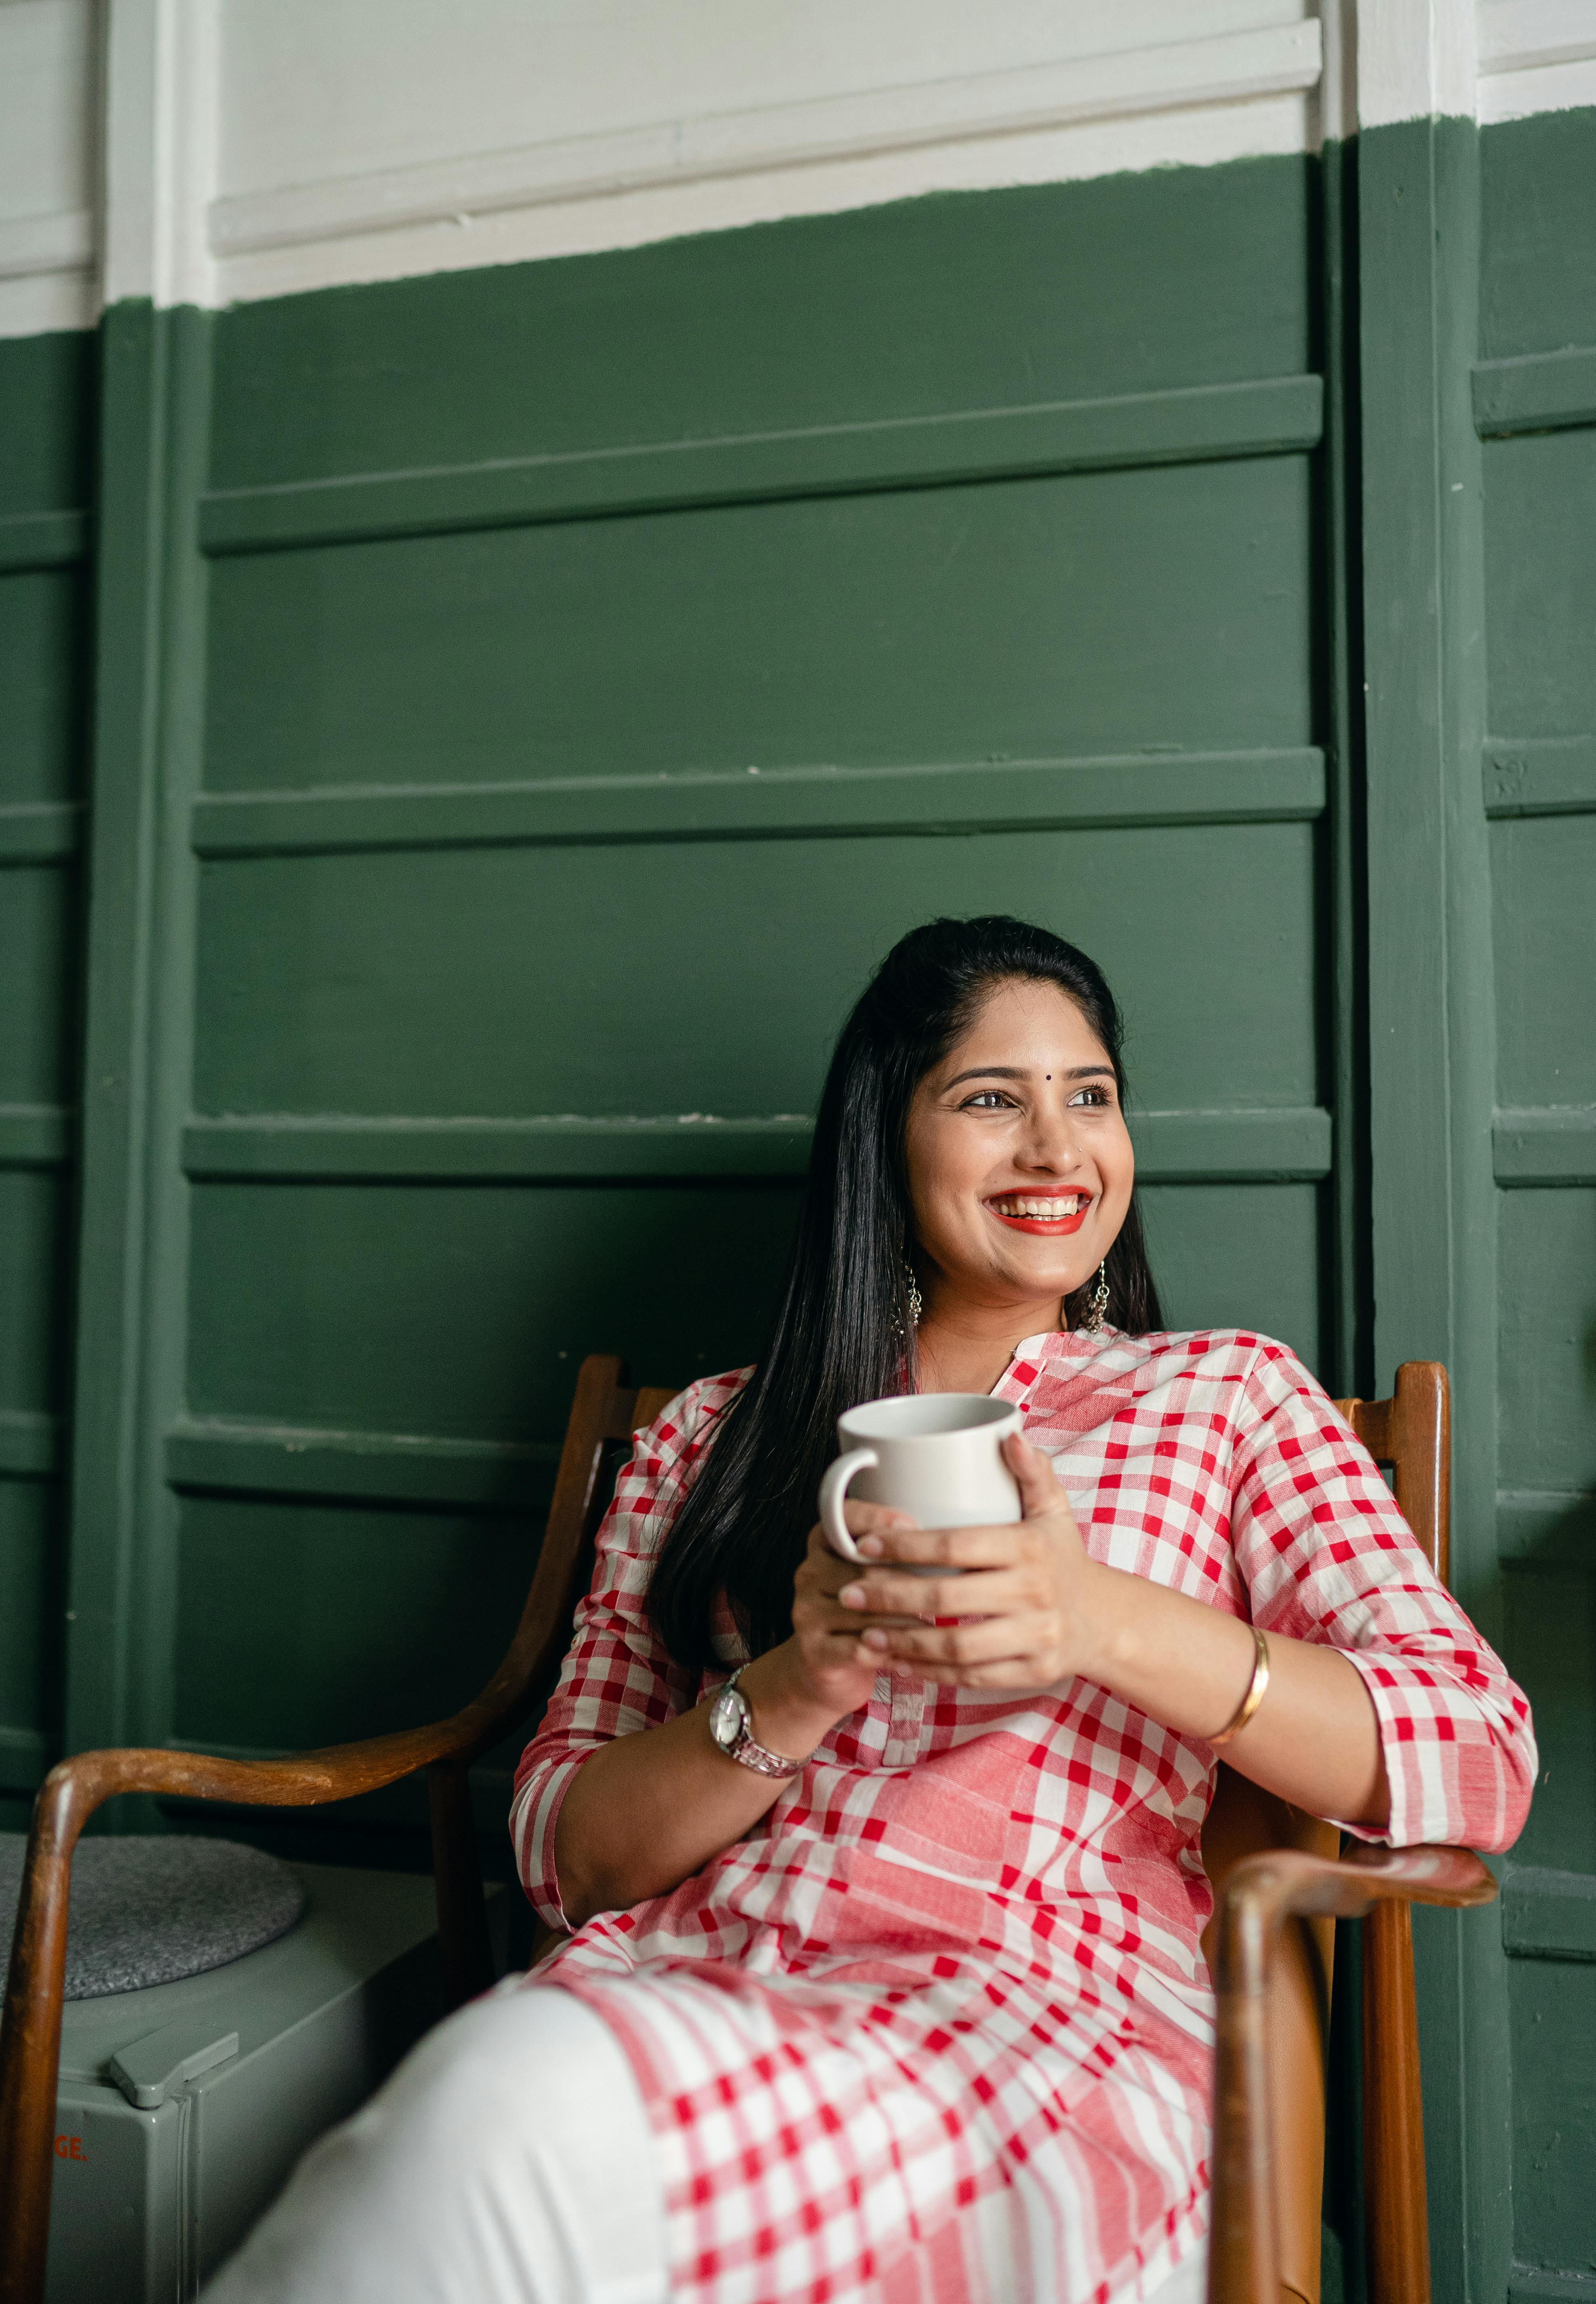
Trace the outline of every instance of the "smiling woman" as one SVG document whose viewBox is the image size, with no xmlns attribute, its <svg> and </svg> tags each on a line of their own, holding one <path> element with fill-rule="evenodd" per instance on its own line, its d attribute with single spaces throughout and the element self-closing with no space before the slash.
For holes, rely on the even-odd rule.
<svg viewBox="0 0 1596 2304">
<path fill-rule="evenodd" d="M 556 1694 L 519 1771 L 511 1828 L 528 1893 L 570 1940 L 531 1977 L 442 2028 L 359 2121 L 317 2151 L 215 2293 L 215 2304 L 395 2304 L 455 2294 L 489 2304 L 1197 2304 L 1206 2227 L 1212 1994 L 1199 1940 L 1212 1903 L 1199 1851 L 1220 1747 L 1260 1785 L 1368 1839 L 1510 1845 L 1524 1817 L 1536 1762 L 1525 1699 L 1431 1572 L 1370 1458 L 1311 1376 L 1281 1344 L 1236 1329 L 1164 1332 L 1136 1211 L 1117 1008 L 1094 963 L 1047 931 L 999 918 L 929 923 L 892 950 L 844 1027 L 823 1095 L 806 1206 L 773 1335 L 758 1367 L 696 1383 L 639 1439 L 600 1533 L 594 1580 Z M 843 1507 L 859 1559 L 844 1563 L 813 1521 L 838 1413 L 873 1397 L 937 1390 L 992 1394 L 1021 1425 L 1002 1444 L 1024 1513 L 1014 1524 L 937 1529 L 874 1503 Z"/>
</svg>

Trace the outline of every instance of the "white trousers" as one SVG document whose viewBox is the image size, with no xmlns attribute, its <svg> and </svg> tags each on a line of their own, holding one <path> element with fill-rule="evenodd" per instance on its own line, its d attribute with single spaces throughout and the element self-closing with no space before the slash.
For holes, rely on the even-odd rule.
<svg viewBox="0 0 1596 2304">
<path fill-rule="evenodd" d="M 553 1987 L 499 1988 L 442 2023 L 420 2043 L 362 2111 L 313 2147 L 242 2249 L 204 2291 L 204 2304 L 665 2304 L 668 2290 L 661 2195 L 646 2113 L 626 2057 L 604 2023 L 570 1994 Z"/>
<path fill-rule="evenodd" d="M 201 2304 L 667 2304 L 669 2287 L 661 2192 L 647 2114 L 629 2063 L 605 2024 L 580 2002 L 554 1986 L 521 1989 L 516 1982 L 502 1986 L 434 2029 L 359 2114 L 315 2145 L 243 2248 L 205 2290 Z M 1201 2253 L 1181 2264 L 1145 2304 L 1203 2304 L 1205 2266 Z"/>
</svg>

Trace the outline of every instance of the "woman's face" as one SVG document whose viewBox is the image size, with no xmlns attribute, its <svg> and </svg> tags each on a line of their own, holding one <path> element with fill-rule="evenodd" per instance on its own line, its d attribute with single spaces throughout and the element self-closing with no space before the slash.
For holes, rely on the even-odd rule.
<svg viewBox="0 0 1596 2304">
<path fill-rule="evenodd" d="M 1134 1156 L 1110 1058 L 1077 1006 L 1053 985 L 1025 980 L 1004 982 L 990 994 L 967 1032 L 917 1087 L 911 1105 L 905 1143 L 916 1241 L 933 1310 L 951 1308 L 946 1298 L 993 1308 L 1068 1295 L 1094 1275 L 1125 1220 L 1134 1182 Z"/>
</svg>

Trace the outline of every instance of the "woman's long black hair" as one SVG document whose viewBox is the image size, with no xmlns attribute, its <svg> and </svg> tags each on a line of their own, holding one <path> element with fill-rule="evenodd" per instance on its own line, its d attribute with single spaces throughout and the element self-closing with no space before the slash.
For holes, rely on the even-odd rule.
<svg viewBox="0 0 1596 2304">
<path fill-rule="evenodd" d="M 1076 1004 L 1111 1061 L 1123 1105 L 1122 1021 L 1105 978 L 1085 953 L 1047 930 L 1001 915 L 936 919 L 905 935 L 882 961 L 841 1030 L 822 1095 L 800 1220 L 768 1345 L 748 1383 L 723 1413 L 695 1481 L 664 1542 L 648 1596 L 651 1617 L 673 1657 L 694 1670 L 712 1664 L 711 1613 L 722 1592 L 755 1656 L 790 1636 L 793 1580 L 815 1519 L 820 1477 L 835 1451 L 836 1418 L 852 1405 L 912 1387 L 912 1343 L 908 1303 L 908 1258 L 912 1243 L 904 1147 L 914 1089 L 967 1027 L 988 992 L 1005 980 L 1053 983 Z M 1162 1326 L 1135 1195 L 1107 1259 L 1108 1319 L 1133 1335 Z M 1085 1286 L 1065 1300 L 1072 1328 L 1085 1308 Z"/>
</svg>

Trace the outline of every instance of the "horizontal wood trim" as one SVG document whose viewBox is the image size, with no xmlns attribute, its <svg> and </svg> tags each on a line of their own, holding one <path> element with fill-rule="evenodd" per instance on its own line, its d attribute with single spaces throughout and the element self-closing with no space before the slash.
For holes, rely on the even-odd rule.
<svg viewBox="0 0 1596 2304">
<path fill-rule="evenodd" d="M 0 1410 L 0 1478 L 46 1478 L 55 1477 L 64 1468 L 64 1427 L 61 1419 L 46 1412 L 13 1410 Z"/>
<path fill-rule="evenodd" d="M 1596 423 L 1596 347 L 1578 347 L 1474 364 L 1473 374 L 1474 412 L 1477 432 L 1487 437 L 1581 427 Z"/>
<path fill-rule="evenodd" d="M 1596 1184 L 1596 1107 L 1553 1108 L 1498 1110 L 1493 1129 L 1493 1162 L 1496 1182 L 1507 1188 Z"/>
<path fill-rule="evenodd" d="M 947 78 L 686 117 L 222 197 L 209 204 L 210 247 L 224 260 L 372 233 L 466 220 L 542 205 L 644 193 L 773 170 L 802 168 L 950 142 L 1013 135 L 1308 90 L 1319 84 L 1322 55 L 1321 25 L 1313 19 Z"/>
<path fill-rule="evenodd" d="M 20 573 L 69 566 L 87 557 L 91 517 L 86 511 L 70 510 L 0 517 L 0 574 Z"/>
<path fill-rule="evenodd" d="M 72 1130 L 75 1115 L 71 1107 L 51 1105 L 0 1105 L 0 1170 L 62 1168 L 71 1165 L 72 1155 Z"/>
<path fill-rule="evenodd" d="M 201 549 L 213 555 L 757 501 L 1102 469 L 1243 457 L 1313 449 L 1322 436 L 1322 381 L 1318 376 L 1297 376 L 1082 401 L 966 411 L 688 442 L 654 444 L 214 492 L 200 502 Z"/>
<path fill-rule="evenodd" d="M 1596 2274 L 1533 2269 L 1515 2263 L 1511 2270 L 1507 2289 L 1507 2304 L 1596 2304 Z"/>
<path fill-rule="evenodd" d="M 1504 1948 L 1510 1956 L 1571 1961 L 1596 1961 L 1596 1876 L 1576 1872 L 1510 1865 L 1503 1883 L 1502 1927 Z"/>
<path fill-rule="evenodd" d="M 41 1732 L 12 1726 L 0 1726 L 0 1792 L 30 1795 L 36 1791 L 55 1758 L 49 1741 Z"/>
<path fill-rule="evenodd" d="M 1573 1566 L 1585 1571 L 1596 1567 L 1596 1492 L 1575 1490 L 1499 1490 L 1497 1498 L 1497 1554 L 1503 1563 L 1558 1571 Z"/>
<path fill-rule="evenodd" d="M 1484 804 L 1487 816 L 1496 819 L 1596 812 L 1596 735 L 1583 734 L 1566 738 L 1516 741 L 1506 739 L 1490 740 L 1483 749 L 1482 771 Z"/>
<path fill-rule="evenodd" d="M 75 856 L 80 845 L 82 811 L 76 803 L 23 803 L 0 807 L 0 865 L 63 861 Z"/>
<path fill-rule="evenodd" d="M 195 1180 L 589 1182 L 619 1178 L 801 1178 L 806 1167 L 812 1123 L 801 1115 L 749 1119 L 530 1117 L 519 1119 L 266 1115 L 191 1118 L 183 1134 L 183 1171 Z"/>
<path fill-rule="evenodd" d="M 521 1443 L 278 1426 L 242 1420 L 189 1419 L 170 1429 L 165 1438 L 165 1475 L 173 1488 L 267 1496 L 313 1496 L 513 1513 L 546 1508 L 552 1472 L 561 1454 L 558 1443 Z"/>
<path fill-rule="evenodd" d="M 614 1179 L 801 1179 L 806 1170 L 812 1124 L 802 1115 L 740 1118 L 651 1117 L 409 1118 L 289 1115 L 192 1117 L 183 1133 L 183 1170 L 192 1180 L 590 1182 Z M 1132 1117 L 1142 1182 L 1313 1181 L 1329 1173 L 1333 1160 L 1330 1114 L 1314 1107 L 1248 1110 L 1148 1112 Z"/>
<path fill-rule="evenodd" d="M 190 842 L 203 858 L 350 852 L 382 849 L 723 838 L 857 835 L 883 832 L 1131 826 L 1148 824 L 1312 821 L 1324 812 L 1326 786 L 1323 753 L 1305 749 L 1247 752 L 1102 756 L 1098 758 L 900 767 L 748 769 L 740 773 L 566 779 L 487 786 L 344 787 L 313 792 L 278 791 L 201 796 L 192 806 Z"/>
</svg>

